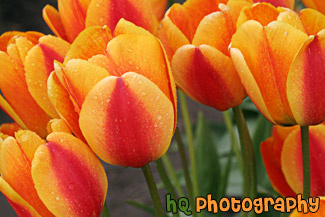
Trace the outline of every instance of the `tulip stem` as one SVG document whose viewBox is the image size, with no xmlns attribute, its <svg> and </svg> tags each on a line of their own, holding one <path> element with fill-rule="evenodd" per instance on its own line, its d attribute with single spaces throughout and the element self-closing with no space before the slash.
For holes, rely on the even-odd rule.
<svg viewBox="0 0 325 217">
<path fill-rule="evenodd" d="M 155 214 L 156 217 L 164 217 L 164 213 L 161 202 L 157 187 L 155 181 L 149 164 L 146 165 L 142 167 L 142 171 L 145 177 L 150 193 L 152 201 L 154 206 Z"/>
<path fill-rule="evenodd" d="M 178 145 L 179 152 L 182 164 L 182 166 L 186 183 L 186 185 L 188 193 L 189 198 L 192 205 L 191 207 L 194 207 L 195 202 L 194 200 L 192 188 L 192 183 L 188 167 L 188 163 L 186 155 L 185 150 L 184 144 L 181 138 L 181 135 L 179 130 L 177 126 L 175 133 L 175 138 Z M 197 215 L 194 209 L 193 210 L 193 216 L 197 216 Z"/>
<path fill-rule="evenodd" d="M 301 133 L 302 149 L 303 169 L 303 198 L 305 198 L 305 199 L 309 197 L 311 192 L 311 178 L 310 159 L 310 155 L 309 136 L 309 126 L 301 126 Z"/>
<path fill-rule="evenodd" d="M 105 217 L 110 217 L 108 206 L 107 207 L 107 203 L 105 200 L 104 205 L 102 212 L 102 216 Z"/>
<path fill-rule="evenodd" d="M 176 199 L 177 197 L 177 195 L 175 189 L 172 184 L 167 173 L 164 165 L 161 158 L 157 160 L 156 161 L 156 167 L 159 174 L 160 178 L 162 181 L 168 193 L 169 193 L 173 196 L 172 197 Z M 173 215 L 175 217 L 179 217 L 179 213 L 178 212 Z"/>
<path fill-rule="evenodd" d="M 236 122 L 240 139 L 243 164 L 244 187 L 243 192 L 243 197 L 249 197 L 253 199 L 256 198 L 257 194 L 256 168 L 254 151 L 251 138 L 249 132 L 244 116 L 240 107 L 241 106 L 237 106 L 233 108 L 234 115 Z M 241 216 L 247 216 L 247 213 L 243 212 Z M 253 217 L 255 214 L 253 211 L 251 214 Z"/>
<path fill-rule="evenodd" d="M 232 149 L 235 153 L 238 163 L 241 173 L 243 173 L 243 170 L 242 159 L 238 143 L 236 137 L 232 121 L 232 118 L 229 110 L 223 112 L 225 123 L 228 132 L 229 132 L 231 140 Z"/>
<path fill-rule="evenodd" d="M 190 160 L 192 176 L 193 184 L 193 196 L 198 196 L 198 186 L 197 167 L 195 153 L 195 149 L 193 140 L 193 136 L 191 124 L 190 117 L 187 105 L 186 95 L 181 91 L 179 89 L 179 97 L 182 114 L 184 122 L 185 131 L 187 136 L 189 151 Z"/>
</svg>

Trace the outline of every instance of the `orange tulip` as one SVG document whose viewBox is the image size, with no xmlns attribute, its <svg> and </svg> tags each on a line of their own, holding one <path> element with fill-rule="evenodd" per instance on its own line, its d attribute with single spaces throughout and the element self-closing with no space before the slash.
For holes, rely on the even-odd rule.
<svg viewBox="0 0 325 217">
<path fill-rule="evenodd" d="M 0 170 L 1 174 L 0 181 L 0 190 L 6 197 L 16 212 L 18 216 L 48 216 L 100 216 L 106 196 L 107 188 L 107 178 L 103 167 L 98 159 L 88 146 L 70 134 L 58 132 L 50 134 L 47 138 L 47 142 L 43 140 L 33 132 L 29 131 L 19 131 L 15 134 L 16 138 L 8 137 L 4 141 L 0 141 Z"/>
<path fill-rule="evenodd" d="M 274 124 L 292 125 L 296 124 L 303 125 L 318 124 L 325 120 L 325 94 L 323 90 L 323 83 L 325 82 L 324 51 L 323 47 L 325 32 L 321 31 L 325 25 L 325 17 L 318 12 L 311 9 L 303 10 L 300 15 L 290 10 L 282 8 L 276 8 L 270 5 L 264 4 L 258 4 L 249 9 L 243 10 L 238 23 L 239 27 L 233 37 L 230 52 L 234 63 L 246 91 L 252 100 L 264 116 Z"/>
<path fill-rule="evenodd" d="M 212 1 L 200 0 L 188 0 L 183 5 L 175 4 L 169 9 L 161 23 L 160 28 L 157 33 L 163 44 L 166 50 L 170 61 L 177 86 L 193 99 L 199 102 L 222 111 L 241 104 L 246 95 L 230 57 L 228 50 L 228 46 L 232 36 L 236 30 L 236 21 L 241 9 L 245 6 L 249 6 L 253 3 L 249 0 L 245 1 L 225 0 Z"/>
<path fill-rule="evenodd" d="M 269 177 L 272 184 L 277 191 L 279 193 L 284 196 L 294 196 L 294 195 L 302 192 L 303 186 L 303 175 L 302 156 L 301 143 L 300 128 L 296 126 L 290 128 L 286 127 L 275 126 L 273 130 L 272 136 L 261 144 L 261 150 L 265 166 Z M 322 164 L 323 156 L 325 153 L 325 124 L 310 127 L 310 139 L 311 177 L 311 196 L 319 196 L 325 194 L 325 178 Z"/>
<path fill-rule="evenodd" d="M 57 113 L 51 104 L 47 95 L 47 77 L 54 68 L 53 63 L 54 60 L 62 61 L 70 45 L 61 39 L 53 36 L 43 36 L 41 33 L 31 32 L 24 33 L 20 32 L 7 32 L 0 37 L 0 89 L 3 95 L 0 95 L 0 107 L 14 119 L 22 128 L 31 130 L 37 133 L 42 137 L 46 137 L 46 126 L 51 117 L 58 117 Z"/>
<path fill-rule="evenodd" d="M 113 40 L 108 27 L 91 27 L 86 29 L 76 38 L 67 54 L 64 64 L 56 64 L 55 72 L 50 75 L 48 92 L 51 100 L 61 116 L 68 122 L 72 129 L 80 129 L 87 142 L 97 155 L 106 162 L 116 165 L 136 167 L 140 167 L 161 157 L 168 149 L 176 124 L 176 92 L 167 57 L 159 40 L 154 37 L 147 31 L 123 19 L 116 26 Z"/>
<path fill-rule="evenodd" d="M 306 7 L 314 9 L 319 11 L 324 14 L 325 12 L 325 2 L 322 0 L 302 0 L 302 1 Z"/>
<path fill-rule="evenodd" d="M 162 15 L 166 8 L 167 0 L 140 0 L 142 1 L 134 0 L 58 0 L 58 11 L 53 7 L 49 5 L 45 6 L 43 10 L 43 18 L 52 31 L 58 36 L 72 43 L 81 31 L 88 27 L 95 26 L 102 26 L 106 25 L 113 31 L 116 25 L 121 18 L 123 18 L 136 24 L 148 30 L 153 33 L 156 29 L 158 24 L 158 20 Z"/>
</svg>

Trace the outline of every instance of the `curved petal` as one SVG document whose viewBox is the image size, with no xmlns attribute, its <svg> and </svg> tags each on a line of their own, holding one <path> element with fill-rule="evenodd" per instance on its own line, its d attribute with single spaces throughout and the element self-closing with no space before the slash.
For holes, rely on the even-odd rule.
<svg viewBox="0 0 325 217">
<path fill-rule="evenodd" d="M 18 216 L 27 217 L 41 217 L 41 215 L 35 211 L 35 209 L 24 200 L 20 195 L 15 192 L 7 182 L 0 177 L 0 192 L 2 192 L 7 199 L 10 204 L 15 211 Z"/>
<path fill-rule="evenodd" d="M 282 7 L 289 8 L 293 10 L 295 6 L 295 0 L 263 0 L 262 1 L 263 2 L 265 2 L 269 3 L 275 6 L 276 7 Z M 260 2 L 261 0 L 257 0 L 253 0 L 255 3 Z"/>
<path fill-rule="evenodd" d="M 223 111 L 241 104 L 242 100 L 247 96 L 241 84 L 240 79 L 230 58 L 226 56 L 216 49 L 207 45 L 202 45 L 198 47 L 191 45 L 186 45 L 178 49 L 173 58 L 172 65 L 174 75 L 177 85 L 182 89 L 190 96 L 197 101 L 206 105 L 211 106 L 219 110 Z"/>
<path fill-rule="evenodd" d="M 1 125 L 0 126 L 0 133 L 2 133 L 6 135 L 14 137 L 16 132 L 20 130 L 22 130 L 17 123 L 13 123 L 9 124 L 10 123 L 5 123 Z"/>
<path fill-rule="evenodd" d="M 67 86 L 67 89 L 69 93 L 73 98 L 77 104 L 80 109 L 86 97 L 91 89 L 101 80 L 109 75 L 108 71 L 103 68 L 84 60 L 77 59 L 73 59 L 68 62 L 64 70 L 64 79 Z"/>
<path fill-rule="evenodd" d="M 319 11 L 324 14 L 325 12 L 325 2 L 321 0 L 302 0 L 302 1 L 306 7 L 311 8 L 312 8 Z"/>
<path fill-rule="evenodd" d="M 306 9 L 305 9 L 300 12 L 301 18 L 302 21 L 309 35 L 315 35 L 323 29 L 325 28 L 325 15 L 315 10 L 308 8 Z"/>
<path fill-rule="evenodd" d="M 325 30 L 324 30 L 314 37 L 311 36 L 301 49 L 293 62 L 288 76 L 287 85 L 287 93 L 289 102 L 294 116 L 298 124 L 303 125 L 312 125 L 322 123 L 325 119 L 325 111 L 324 107 L 325 101 L 324 85 L 325 81 L 325 65 L 324 67 L 325 59 Z"/>
<path fill-rule="evenodd" d="M 48 143 L 39 147 L 36 152 L 32 165 L 31 175 L 36 184 L 35 187 L 39 195 L 42 200 L 55 216 L 99 216 L 102 210 L 105 201 L 108 185 L 107 179 L 104 168 L 99 160 L 89 147 L 80 140 L 69 134 L 68 133 L 51 133 L 47 138 Z"/>
<path fill-rule="evenodd" d="M 46 23 L 55 35 L 59 37 L 65 39 L 63 40 L 68 40 L 68 39 L 65 32 L 64 26 L 63 26 L 59 12 L 52 6 L 51 5 L 47 5 L 43 8 L 42 12 L 43 18 Z"/>
<path fill-rule="evenodd" d="M 47 114 L 53 118 L 58 117 L 58 115 L 55 109 L 52 105 L 48 97 L 47 90 L 47 79 L 50 74 L 54 69 L 54 60 L 58 61 L 63 62 L 65 56 L 70 46 L 68 43 L 61 39 L 53 36 L 48 35 L 43 37 L 39 39 L 39 44 L 33 47 L 28 53 L 26 57 L 24 66 L 25 70 L 25 74 L 27 86 L 30 93 L 38 104 Z"/>
<path fill-rule="evenodd" d="M 70 128 L 71 130 L 76 136 L 84 141 L 83 135 L 82 134 L 80 130 L 78 121 L 79 117 L 78 113 L 75 111 L 75 107 L 72 101 L 71 100 L 69 95 L 60 82 L 58 78 L 55 73 L 56 72 L 52 72 L 48 79 L 48 92 L 49 98 L 56 109 L 61 118 L 63 119 Z"/>
<path fill-rule="evenodd" d="M 151 4 L 153 10 L 158 20 L 161 20 L 163 17 L 165 13 L 167 6 L 167 4 L 168 0 L 149 0 L 149 1 Z"/>
<path fill-rule="evenodd" d="M 146 29 L 152 33 L 154 33 L 157 27 L 158 23 L 157 19 L 154 14 L 149 0 L 144 0 L 140 1 L 136 0 L 108 0 L 104 1 L 100 0 L 92 0 L 90 4 L 87 12 L 86 27 L 95 26 L 97 25 L 102 26 L 107 25 L 113 32 L 116 25 L 121 18 L 123 18 L 133 23 L 138 26 L 142 27 Z"/>
<path fill-rule="evenodd" d="M 300 30 L 307 33 L 306 30 L 306 29 L 301 18 L 297 12 L 290 10 L 285 10 L 287 11 L 282 11 L 279 15 L 277 19 L 277 21 L 279 21 L 287 23 Z"/>
<path fill-rule="evenodd" d="M 122 34 L 132 34 L 147 35 L 151 35 L 151 33 L 143 28 L 135 25 L 135 24 L 126 20 L 122 18 L 123 19 L 120 19 L 116 26 L 115 30 L 114 31 L 114 37 L 115 37 Z"/>
<path fill-rule="evenodd" d="M 40 199 L 34 187 L 34 183 L 32 179 L 30 171 L 31 169 L 31 162 L 33 158 L 36 148 L 40 145 L 44 144 L 45 142 L 39 138 L 36 134 L 30 131 L 19 131 L 17 134 L 17 141 L 12 137 L 8 137 L 3 143 L 1 149 L 1 156 L 0 154 L 1 162 L 0 169 L 2 178 L 10 185 L 15 192 L 16 192 L 29 204 L 42 216 L 53 216 L 46 207 Z"/>
<path fill-rule="evenodd" d="M 88 143 L 99 157 L 110 164 L 134 167 L 141 167 L 161 157 L 167 151 L 172 137 L 174 126 L 174 110 L 173 105 L 163 92 L 153 83 L 148 79 L 136 73 L 130 72 L 118 77 L 111 76 L 104 79 L 97 84 L 87 96 L 80 113 L 80 126 L 85 137 Z"/>
<path fill-rule="evenodd" d="M 62 132 L 70 134 L 72 134 L 72 133 L 69 127 L 64 120 L 60 119 L 54 119 L 50 120 L 47 126 L 47 130 L 48 134 L 50 134 L 54 132 Z"/>
<path fill-rule="evenodd" d="M 0 52 L 0 88 L 5 98 L 11 107 L 23 122 L 25 126 L 32 131 L 37 132 L 40 136 L 45 137 L 46 133 L 46 125 L 49 120 L 49 116 L 43 111 L 35 101 L 29 92 L 26 84 L 24 67 L 4 52 Z M 16 120 L 17 124 L 19 122 Z M 10 110 L 8 113 L 10 114 Z"/>
<path fill-rule="evenodd" d="M 9 31 L 7 32 L 6 32 L 0 36 L 0 51 L 2 51 L 6 52 L 7 50 L 8 42 L 15 36 L 21 36 L 25 37 L 34 44 L 37 44 L 40 37 L 45 36 L 41 33 L 32 31 L 28 32 L 27 32 Z"/>
<path fill-rule="evenodd" d="M 231 47 L 240 50 L 249 69 L 248 73 L 252 74 L 263 98 L 270 115 L 275 122 L 281 124 L 296 124 L 287 98 L 286 86 L 287 76 L 289 72 L 290 66 L 295 56 L 305 41 L 308 37 L 306 34 L 288 24 L 276 21 L 269 24 L 268 26 L 264 27 L 256 21 L 251 20 L 246 22 L 237 30 L 232 39 L 232 43 Z M 245 69 L 241 67 L 246 64 L 234 64 L 238 66 L 237 70 L 241 75 Z M 256 101 L 255 98 L 254 92 L 251 92 L 246 88 L 248 94 L 257 104 L 260 100 Z M 257 105 L 261 108 L 265 106 L 262 105 Z"/>
<path fill-rule="evenodd" d="M 282 152 L 281 157 L 282 169 L 286 179 L 292 189 L 297 193 L 301 193 L 303 188 L 303 174 L 301 142 L 300 130 L 297 129 L 290 134 L 287 138 L 284 143 Z M 309 133 L 310 151 L 311 178 L 311 196 L 315 196 L 324 195 L 325 189 L 325 184 L 324 169 L 322 161 L 323 157 L 321 157 L 325 155 L 325 126 L 323 125 L 316 126 L 310 127 Z"/>
<path fill-rule="evenodd" d="M 107 46 L 107 44 L 111 39 L 111 33 L 108 27 L 104 27 L 94 26 L 95 27 L 90 27 L 81 32 L 71 45 L 71 46 L 67 54 L 66 53 L 65 63 L 72 59 L 82 59 L 87 60 L 93 56 L 99 54 L 104 54 L 104 52 Z"/>
</svg>

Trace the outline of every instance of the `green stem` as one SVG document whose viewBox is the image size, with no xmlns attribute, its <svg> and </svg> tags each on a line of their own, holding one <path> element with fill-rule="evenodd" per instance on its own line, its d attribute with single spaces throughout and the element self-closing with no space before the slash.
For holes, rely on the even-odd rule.
<svg viewBox="0 0 325 217">
<path fill-rule="evenodd" d="M 170 160 L 167 154 L 163 156 L 162 159 L 163 162 L 166 167 L 168 173 L 175 187 L 177 193 L 180 197 L 184 197 L 185 195 L 185 194 L 182 188 L 178 178 Z"/>
<path fill-rule="evenodd" d="M 236 122 L 240 139 L 242 156 L 243 162 L 244 187 L 243 196 L 245 197 L 249 197 L 253 199 L 256 198 L 257 194 L 256 167 L 255 160 L 254 151 L 251 138 L 249 134 L 248 128 L 245 119 L 241 110 L 239 106 L 233 108 L 234 115 Z M 247 213 L 243 212 L 242 211 L 242 216 L 247 216 Z M 256 212 L 252 212 L 251 215 L 254 216 Z"/>
<path fill-rule="evenodd" d="M 309 137 L 309 126 L 301 126 L 301 133 L 302 149 L 303 169 L 303 198 L 305 198 L 305 199 L 309 197 L 311 192 L 311 183 L 310 179 L 311 175 L 310 166 L 310 156 Z"/>
<path fill-rule="evenodd" d="M 230 135 L 231 140 L 232 148 L 235 153 L 240 170 L 243 174 L 243 169 L 241 153 L 239 147 L 236 137 L 232 121 L 232 118 L 229 110 L 228 110 L 224 112 L 223 113 L 226 126 L 227 129 Z"/>
<path fill-rule="evenodd" d="M 187 101 L 186 96 L 183 92 L 179 90 L 179 97 L 182 114 L 184 122 L 185 131 L 187 136 L 189 151 L 191 169 L 192 173 L 193 187 L 193 194 L 194 196 L 198 196 L 198 186 L 197 167 L 195 155 L 195 149 L 193 139 L 193 135 L 191 125 L 190 117 L 187 105 Z"/>
<path fill-rule="evenodd" d="M 154 206 L 155 214 L 156 217 L 164 217 L 164 213 L 158 191 L 153 175 L 149 164 L 146 165 L 142 167 L 142 171 L 145 177 L 150 193 L 152 201 Z"/>
<path fill-rule="evenodd" d="M 181 135 L 177 126 L 175 133 L 175 138 L 177 142 L 180 156 L 182 164 L 187 189 L 189 198 L 193 208 L 195 203 L 195 201 L 194 200 L 192 188 L 192 183 L 190 175 L 188 168 L 188 162 L 186 157 L 185 148 L 183 142 L 181 138 Z M 197 216 L 197 214 L 194 209 L 192 210 L 193 216 Z"/>
<path fill-rule="evenodd" d="M 110 217 L 108 206 L 107 207 L 107 203 L 105 200 L 104 205 L 102 212 L 102 216 L 105 217 Z"/>
<path fill-rule="evenodd" d="M 166 171 L 165 167 L 161 159 L 161 158 L 157 160 L 156 159 L 156 164 L 157 170 L 162 181 L 168 193 L 170 193 L 175 200 L 177 197 L 177 195 L 173 186 Z M 178 212 L 173 215 L 175 217 L 179 217 L 179 213 Z"/>
</svg>

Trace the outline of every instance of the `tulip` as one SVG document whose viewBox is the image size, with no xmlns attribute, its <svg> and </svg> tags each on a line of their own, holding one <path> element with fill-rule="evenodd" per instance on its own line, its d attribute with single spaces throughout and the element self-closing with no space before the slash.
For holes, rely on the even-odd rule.
<svg viewBox="0 0 325 217">
<path fill-rule="evenodd" d="M 111 164 L 123 166 L 141 167 L 161 157 L 168 149 L 176 124 L 176 92 L 167 57 L 159 40 L 154 37 L 148 31 L 122 19 L 117 25 L 113 34 L 113 40 L 108 27 L 90 27 L 81 32 L 72 45 L 63 64 L 56 64 L 55 71 L 51 75 L 48 82 L 48 91 L 51 100 L 61 116 L 75 129 L 80 128 L 88 144 L 101 159 Z"/>
<path fill-rule="evenodd" d="M 223 111 L 241 104 L 246 95 L 230 57 L 228 50 L 228 46 L 232 36 L 236 30 L 236 20 L 242 7 L 251 5 L 252 1 L 230 1 L 225 5 L 226 1 L 211 1 L 189 0 L 182 5 L 176 3 L 169 9 L 161 23 L 161 26 L 157 33 L 163 44 L 167 52 L 170 61 L 177 86 L 193 99 L 201 103 Z"/>
<path fill-rule="evenodd" d="M 302 1 L 306 7 L 314 9 L 319 11 L 324 14 L 325 12 L 325 2 L 321 0 L 302 0 Z"/>
<path fill-rule="evenodd" d="M 303 176 L 302 155 L 300 134 L 300 130 L 298 126 L 288 127 L 275 126 L 273 130 L 272 136 L 261 144 L 261 150 L 265 166 L 269 177 L 272 184 L 278 193 L 286 197 L 301 193 L 303 188 Z M 325 191 L 325 179 L 322 163 L 323 155 L 325 155 L 325 124 L 310 127 L 310 140 L 311 178 L 311 196 L 317 196 L 324 195 Z"/>
<path fill-rule="evenodd" d="M 325 120 L 325 110 L 323 106 L 325 103 L 325 94 L 322 90 L 325 79 L 323 54 L 324 32 L 322 30 L 325 25 L 325 19 L 323 15 L 318 12 L 311 9 L 303 10 L 300 15 L 287 9 L 275 8 L 270 5 L 258 4 L 256 10 L 255 17 L 245 16 L 244 20 L 233 37 L 230 51 L 232 59 L 246 91 L 254 103 L 264 116 L 270 121 L 275 124 L 290 125 L 298 124 L 304 126 L 314 124 L 318 124 Z"/>
<path fill-rule="evenodd" d="M 5 196 L 16 212 L 18 216 L 45 216 L 49 217 L 54 216 L 100 216 L 101 211 L 106 197 L 107 187 L 107 178 L 103 167 L 98 159 L 88 146 L 70 134 L 59 132 L 51 133 L 47 138 L 47 142 L 43 140 L 33 132 L 22 130 L 15 134 L 16 138 L 8 137 L 4 141 L 0 141 L 0 170 L 1 174 L 0 181 L 0 190 Z"/>
<path fill-rule="evenodd" d="M 70 45 L 61 39 L 53 36 L 43 36 L 39 33 L 29 32 L 25 33 L 17 32 L 10 32 L 3 34 L 0 38 L 0 42 L 2 49 L 0 52 L 0 89 L 3 95 L 0 95 L 0 106 L 18 125 L 24 129 L 29 129 L 35 132 L 44 138 L 46 135 L 46 126 L 50 118 L 59 117 L 56 111 L 52 105 L 47 95 L 47 77 L 54 68 L 53 63 L 54 60 L 62 61 Z"/>
<path fill-rule="evenodd" d="M 162 13 L 166 8 L 166 0 L 161 1 L 155 0 L 144 0 L 140 1 L 134 0 L 86 0 L 58 0 L 58 11 L 53 7 L 49 5 L 45 6 L 43 10 L 43 18 L 51 30 L 58 36 L 70 42 L 73 42 L 80 32 L 86 28 L 93 26 L 102 26 L 106 25 L 113 31 L 116 25 L 121 18 L 123 18 L 154 33 L 157 27 L 158 23 L 157 17 L 160 18 Z"/>
</svg>

